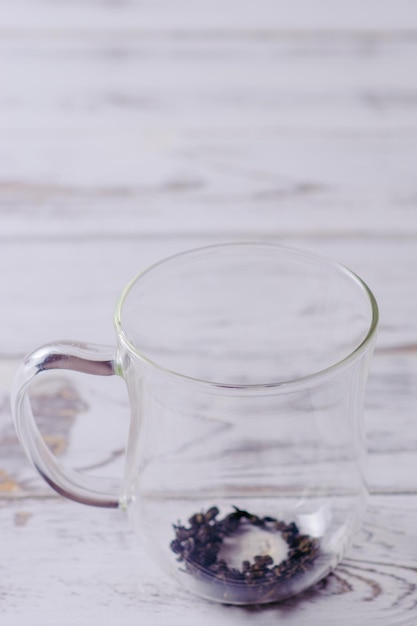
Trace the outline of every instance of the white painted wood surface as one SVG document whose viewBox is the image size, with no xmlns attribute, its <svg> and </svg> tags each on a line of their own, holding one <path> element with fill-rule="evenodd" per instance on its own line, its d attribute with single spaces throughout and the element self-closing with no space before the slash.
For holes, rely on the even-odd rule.
<svg viewBox="0 0 417 626">
<path fill-rule="evenodd" d="M 0 622 L 5 626 L 91 624 L 113 625 L 261 624 L 346 624 L 415 625 L 417 608 L 417 413 L 417 5 L 411 0 L 355 0 L 349 3 L 321 0 L 280 3 L 270 0 L 221 0 L 87 1 L 1 0 L 0 7 L 0 498 L 2 538 Z M 11 376 L 22 354 L 49 340 L 66 338 L 113 343 L 112 310 L 122 287 L 139 269 L 170 254 L 202 244 L 250 239 L 274 241 L 315 251 L 342 261 L 363 276 L 375 291 L 381 307 L 381 327 L 366 398 L 371 502 L 364 528 L 349 555 L 332 576 L 302 597 L 259 610 L 216 606 L 188 595 L 160 573 L 136 543 L 122 512 L 101 511 L 66 502 L 49 490 L 24 459 L 11 426 L 8 400 Z M 70 465 L 121 476 L 128 419 L 127 401 L 122 381 L 104 381 L 66 375 L 44 382 L 35 392 L 43 431 L 56 452 Z"/>
</svg>

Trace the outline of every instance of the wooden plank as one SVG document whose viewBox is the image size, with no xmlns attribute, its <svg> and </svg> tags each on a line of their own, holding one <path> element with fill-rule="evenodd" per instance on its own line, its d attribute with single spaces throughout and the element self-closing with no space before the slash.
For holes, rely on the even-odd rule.
<svg viewBox="0 0 417 626">
<path fill-rule="evenodd" d="M 91 234 L 207 231 L 263 234 L 272 231 L 324 233 L 408 232 L 415 228 L 410 215 L 416 196 L 413 164 L 416 158 L 416 83 L 413 70 L 417 56 L 416 35 L 411 32 L 360 32 L 367 19 L 381 28 L 381 19 L 394 28 L 400 15 L 407 15 L 407 29 L 412 24 L 413 6 L 407 2 L 370 11 L 338 6 L 337 16 L 326 1 L 315 5 L 315 12 L 275 7 L 267 1 L 264 14 L 252 2 L 236 14 L 252 23 L 255 16 L 288 16 L 292 19 L 339 19 L 347 28 L 346 11 L 357 22 L 353 32 L 294 32 L 288 29 L 263 38 L 243 30 L 237 40 L 228 30 L 220 38 L 200 36 L 196 26 L 210 14 L 223 23 L 228 15 L 200 5 L 197 11 L 184 3 L 141 3 L 128 8 L 100 2 L 81 4 L 39 2 L 35 10 L 28 2 L 18 2 L 5 10 L 3 26 L 10 36 L 1 41 L 0 151 L 0 234 L 6 236 L 75 235 L 82 219 L 81 232 Z M 153 20 L 163 29 L 181 22 L 186 11 L 192 38 L 156 34 L 149 24 Z M 135 11 L 150 18 L 142 23 L 148 37 L 116 30 L 134 22 Z M 43 25 L 50 24 L 38 39 L 19 38 L 12 28 L 27 21 L 33 35 Z M 55 29 L 62 24 L 76 39 L 62 39 Z M 87 27 L 90 23 L 105 30 L 98 41 Z M 86 28 L 84 39 L 77 41 L 78 28 Z M 115 34 L 105 29 L 111 23 Z"/>
<path fill-rule="evenodd" d="M 241 236 L 205 236 L 204 231 L 187 237 L 107 237 L 85 237 L 81 235 L 73 240 L 68 238 L 7 240 L 3 241 L 0 251 L 3 267 L 8 269 L 0 275 L 0 287 L 5 305 L 0 312 L 1 325 L 8 330 L 2 338 L 1 353 L 3 357 L 23 354 L 41 343 L 58 338 L 69 338 L 102 343 L 113 343 L 112 315 L 114 306 L 123 286 L 142 269 L 172 254 L 201 245 L 243 240 Z M 293 247 L 309 250 L 329 258 L 335 258 L 352 269 L 365 279 L 374 291 L 381 308 L 379 343 L 381 349 L 415 345 L 414 321 L 417 315 L 417 305 L 413 290 L 416 248 L 414 237 L 373 239 L 345 237 L 342 231 L 340 238 L 280 237 L 276 235 L 261 237 L 265 241 L 272 241 Z M 248 228 L 246 240 L 252 238 Z"/>
<path fill-rule="evenodd" d="M 113 476 L 122 480 L 124 464 L 124 448 L 127 440 L 130 415 L 126 390 L 122 380 L 90 377 L 63 372 L 56 376 L 50 374 L 39 382 L 34 391 L 33 400 L 39 426 L 48 443 L 64 464 L 95 475 Z M 417 454 L 417 424 L 415 419 L 416 391 L 414 382 L 417 375 L 417 355 L 413 353 L 386 354 L 378 351 L 374 358 L 368 385 L 365 406 L 365 421 L 369 454 L 368 471 L 368 483 L 372 494 L 417 493 Z M 19 500 L 29 495 L 53 497 L 53 493 L 28 464 L 18 443 L 12 426 L 9 405 L 10 382 L 17 363 L 15 359 L 9 362 L 9 369 L 3 361 L 0 402 L 0 497 Z"/>
<path fill-rule="evenodd" d="M 314 7 L 306 0 L 297 0 L 288 5 L 282 3 L 278 5 L 272 0 L 214 0 L 210 3 L 196 3 L 191 0 L 163 0 L 142 2 L 138 0 L 127 3 L 107 2 L 103 0 L 89 0 L 85 2 L 67 1 L 56 3 L 39 0 L 32 2 L 25 0 L 16 0 L 11 4 L 3 1 L 1 27 L 10 31 L 29 31 L 71 30 L 130 29 L 134 28 L 160 30 L 167 29 L 194 30 L 202 29 L 206 30 L 255 29 L 259 28 L 276 29 L 321 29 L 344 30 L 348 29 L 365 30 L 371 29 L 386 30 L 410 29 L 417 25 L 416 7 L 412 0 L 397 0 L 395 4 L 387 0 L 354 0 L 349 3 L 315 0 Z"/>
<path fill-rule="evenodd" d="M 405 37 L 394 40 L 381 38 L 371 42 L 334 36 L 329 38 L 318 36 L 306 39 L 294 37 L 239 42 L 232 39 L 218 42 L 181 40 L 168 41 L 132 39 L 78 42 L 69 42 L 46 38 L 39 42 L 0 41 L 1 111 L 0 130 L 8 137 L 22 140 L 22 131 L 47 132 L 46 139 L 52 142 L 56 131 L 73 133 L 73 141 L 86 131 L 91 139 L 116 140 L 118 132 L 125 142 L 131 133 L 139 146 L 150 148 L 171 147 L 180 131 L 207 129 L 215 130 L 228 133 L 222 142 L 227 144 L 229 135 L 262 130 L 266 135 L 277 130 L 299 131 L 326 129 L 378 130 L 416 129 L 416 80 L 412 71 L 417 54 L 417 37 Z"/>
<path fill-rule="evenodd" d="M 171 153 L 166 145 L 152 147 L 152 135 L 148 136 L 149 144 L 135 150 L 135 140 L 123 132 L 104 140 L 92 135 L 90 141 L 59 134 L 49 140 L 38 132 L 21 135 L 21 140 L 3 138 L 2 146 L 4 166 L 0 182 L 0 237 L 76 236 L 80 231 L 87 235 L 205 233 L 234 236 L 295 235 L 299 233 L 317 235 L 411 234 L 417 232 L 413 209 L 417 192 L 411 168 L 416 159 L 416 134 L 388 133 L 357 135 L 346 133 L 334 135 L 278 133 L 269 135 L 256 133 L 230 134 L 217 141 L 221 134 L 213 131 L 213 137 L 181 137 Z M 33 140 L 38 138 L 44 150 L 42 161 L 32 161 Z M 97 151 L 101 157 L 87 184 L 88 166 Z M 82 153 L 77 162 L 77 151 Z"/>
<path fill-rule="evenodd" d="M 417 56 L 417 42 L 415 36 L 382 37 L 369 41 L 339 35 L 300 37 L 289 34 L 278 39 L 202 41 L 128 38 L 114 43 L 111 37 L 101 41 L 70 42 L 47 36 L 40 41 L 0 41 L 0 237 L 91 234 L 194 233 L 198 231 L 263 235 L 270 232 L 289 233 L 405 233 L 416 232 L 412 212 L 416 197 L 415 173 L 417 118 L 417 84 L 413 70 Z"/>
<path fill-rule="evenodd" d="M 335 613 L 341 625 L 351 624 L 352 614 L 362 623 L 385 626 L 414 624 L 417 577 L 416 571 L 417 553 L 414 543 L 410 542 L 416 523 L 416 497 L 396 497 L 373 498 L 364 526 L 348 556 L 332 575 L 298 598 L 266 607 L 239 608 L 213 604 L 194 597 L 176 587 L 176 583 L 165 577 L 149 559 L 142 544 L 137 546 L 124 516 L 119 512 L 104 511 L 65 502 L 27 500 L 23 502 L 1 503 L 3 526 L 3 561 L 8 567 L 2 582 L 2 619 L 7 626 L 26 626 L 29 618 L 34 626 L 62 624 L 87 624 L 93 612 L 98 622 L 104 626 L 120 623 L 136 625 L 139 616 L 141 621 L 165 626 L 220 623 L 232 626 L 255 622 L 261 626 L 274 624 L 278 621 L 301 626 L 321 623 L 325 626 L 333 625 Z"/>
</svg>

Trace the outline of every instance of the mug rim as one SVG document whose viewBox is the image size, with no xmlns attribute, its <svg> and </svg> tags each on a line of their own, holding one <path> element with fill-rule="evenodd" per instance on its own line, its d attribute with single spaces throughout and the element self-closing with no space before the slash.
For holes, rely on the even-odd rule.
<svg viewBox="0 0 417 626">
<path fill-rule="evenodd" d="M 114 312 L 113 320 L 117 336 L 124 346 L 149 368 L 163 375 L 178 381 L 186 382 L 212 389 L 260 391 L 275 389 L 279 390 L 311 386 L 319 378 L 331 375 L 345 367 L 360 357 L 372 343 L 376 335 L 379 319 L 379 310 L 377 301 L 372 291 L 362 278 L 343 264 L 315 253 L 270 242 L 259 242 L 249 241 L 243 242 L 219 243 L 196 247 L 166 257 L 148 266 L 142 271 L 136 274 L 127 284 L 118 298 Z M 240 384 L 216 382 L 184 374 L 160 365 L 141 352 L 128 338 L 122 327 L 122 314 L 124 302 L 134 286 L 144 277 L 161 266 L 183 257 L 206 251 L 214 251 L 222 249 L 240 247 L 260 248 L 278 250 L 309 259 L 337 270 L 359 286 L 368 298 L 371 312 L 371 321 L 367 332 L 364 338 L 357 346 L 344 357 L 327 367 L 312 373 L 292 379 L 265 383 Z"/>
</svg>

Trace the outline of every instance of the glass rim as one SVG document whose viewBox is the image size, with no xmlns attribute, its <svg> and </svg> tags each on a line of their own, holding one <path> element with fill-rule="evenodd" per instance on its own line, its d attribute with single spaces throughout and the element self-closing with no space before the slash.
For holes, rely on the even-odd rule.
<svg viewBox="0 0 417 626">
<path fill-rule="evenodd" d="M 205 387 L 204 388 L 243 391 L 259 391 L 266 390 L 270 393 L 273 388 L 279 390 L 311 386 L 318 379 L 334 373 L 347 366 L 361 356 L 372 342 L 376 334 L 379 318 L 379 311 L 377 302 L 373 293 L 366 283 L 357 274 L 341 263 L 311 252 L 271 242 L 234 242 L 207 245 L 193 248 L 166 257 L 148 266 L 132 278 L 121 292 L 114 311 L 113 321 L 118 337 L 127 349 L 131 352 L 144 364 L 150 369 L 175 380 Z M 362 291 L 367 297 L 372 315 L 368 330 L 363 340 L 351 351 L 345 356 L 329 366 L 312 373 L 288 380 L 273 381 L 268 383 L 236 384 L 208 380 L 188 375 L 160 365 L 140 351 L 129 339 L 123 328 L 122 317 L 124 303 L 134 287 L 143 278 L 159 267 L 186 256 L 191 256 L 204 251 L 238 248 L 259 248 L 277 250 L 309 259 L 332 268 L 349 277 Z"/>
</svg>

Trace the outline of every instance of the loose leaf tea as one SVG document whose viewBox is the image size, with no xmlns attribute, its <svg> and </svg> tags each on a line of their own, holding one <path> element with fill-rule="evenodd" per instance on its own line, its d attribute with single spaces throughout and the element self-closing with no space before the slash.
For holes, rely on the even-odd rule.
<svg viewBox="0 0 417 626">
<path fill-rule="evenodd" d="M 233 512 L 218 520 L 219 509 L 213 506 L 204 513 L 197 513 L 188 519 L 190 526 L 174 525 L 175 538 L 170 545 L 172 551 L 178 556 L 177 560 L 184 563 L 187 571 L 197 577 L 205 577 L 217 583 L 221 582 L 225 587 L 238 586 L 251 591 L 250 596 L 261 602 L 272 596 L 278 585 L 286 583 L 305 572 L 312 564 L 320 552 L 318 540 L 300 532 L 297 526 L 294 522 L 288 524 L 269 516 L 261 517 L 235 507 Z M 279 562 L 275 562 L 271 554 L 255 554 L 252 560 L 243 560 L 240 569 L 224 559 L 224 546 L 231 536 L 238 538 L 246 530 L 255 528 L 275 536 L 278 533 L 287 546 L 284 558 Z M 253 596 L 254 586 L 260 592 Z M 223 596 L 227 598 L 227 590 Z"/>
</svg>

